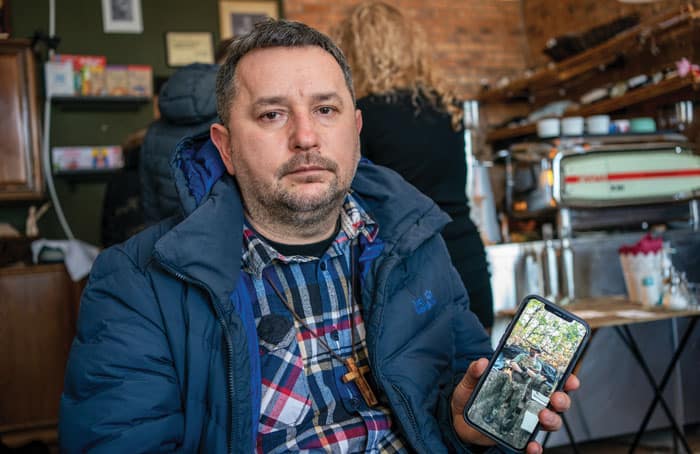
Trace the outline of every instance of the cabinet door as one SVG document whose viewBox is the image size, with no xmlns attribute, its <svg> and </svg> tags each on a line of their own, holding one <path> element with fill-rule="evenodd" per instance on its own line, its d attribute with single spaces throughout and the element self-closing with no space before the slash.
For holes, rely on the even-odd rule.
<svg viewBox="0 0 700 454">
<path fill-rule="evenodd" d="M 36 94 L 34 57 L 28 40 L 0 40 L 0 200 L 24 200 L 42 198 L 43 182 L 40 158 L 40 141 L 38 113 Z"/>
<path fill-rule="evenodd" d="M 55 428 L 59 413 L 59 401 L 63 386 L 66 361 L 75 332 L 80 293 L 85 282 L 73 283 L 63 265 L 39 265 L 30 267 L 0 268 L 0 437 L 6 445 L 20 445 L 32 439 L 44 437 L 42 430 Z M 50 439 L 56 434 L 44 434 Z"/>
</svg>

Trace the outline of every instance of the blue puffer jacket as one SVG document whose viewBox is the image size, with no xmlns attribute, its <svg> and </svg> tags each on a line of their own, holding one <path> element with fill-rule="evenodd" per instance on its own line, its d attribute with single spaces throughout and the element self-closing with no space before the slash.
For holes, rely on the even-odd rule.
<svg viewBox="0 0 700 454">
<path fill-rule="evenodd" d="M 150 225 L 178 213 L 179 202 L 170 166 L 177 144 L 185 137 L 208 131 L 210 125 L 218 119 L 216 107 L 215 84 L 219 65 L 195 63 L 179 69 L 170 77 L 159 93 L 158 104 L 161 118 L 150 125 L 142 145 L 139 172 L 141 188 L 141 203 L 145 225 Z"/>
<path fill-rule="evenodd" d="M 125 243 L 102 252 L 95 264 L 81 302 L 78 332 L 71 349 L 61 404 L 60 443 L 64 452 L 140 452 L 169 451 L 218 453 L 253 452 L 259 391 L 259 376 L 251 368 L 250 351 L 257 355 L 258 341 L 250 311 L 232 304 L 230 297 L 239 279 L 243 216 L 240 195 L 234 180 L 227 175 L 212 143 L 203 138 L 186 140 L 179 146 L 174 166 L 185 219 L 165 221 L 142 232 Z M 491 355 L 489 338 L 468 308 L 466 293 L 454 268 L 439 232 L 449 219 L 434 203 L 388 169 L 362 161 L 352 187 L 368 212 L 378 223 L 385 250 L 373 263 L 362 292 L 363 315 L 366 325 L 368 354 L 375 380 L 387 398 L 406 439 L 417 452 L 433 454 L 467 450 L 454 436 L 448 402 L 453 388 L 472 360 Z"/>
</svg>

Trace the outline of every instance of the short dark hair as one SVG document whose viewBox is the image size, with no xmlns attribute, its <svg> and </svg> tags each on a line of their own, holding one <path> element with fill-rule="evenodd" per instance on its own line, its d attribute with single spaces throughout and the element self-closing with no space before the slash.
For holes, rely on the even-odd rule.
<svg viewBox="0 0 700 454">
<path fill-rule="evenodd" d="M 317 46 L 329 53 L 339 65 L 343 73 L 345 81 L 354 103 L 355 96 L 350 68 L 342 51 L 328 36 L 300 22 L 270 19 L 256 24 L 251 32 L 237 38 L 229 45 L 227 57 L 218 72 L 216 84 L 217 108 L 218 114 L 224 125 L 228 125 L 229 113 L 232 100 L 235 95 L 235 74 L 238 63 L 246 54 L 256 49 L 279 47 L 294 47 Z"/>
<path fill-rule="evenodd" d="M 224 61 L 228 54 L 229 48 L 235 38 L 231 37 L 220 41 L 216 47 L 215 54 L 215 63 L 219 64 Z"/>
</svg>

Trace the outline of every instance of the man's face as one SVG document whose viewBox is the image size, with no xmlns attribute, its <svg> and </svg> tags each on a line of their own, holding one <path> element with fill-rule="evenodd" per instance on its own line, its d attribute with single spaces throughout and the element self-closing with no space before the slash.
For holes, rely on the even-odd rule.
<svg viewBox="0 0 700 454">
<path fill-rule="evenodd" d="M 530 352 L 530 356 L 532 357 L 536 357 L 538 353 L 536 350 L 532 350 L 531 348 Z"/>
<path fill-rule="evenodd" d="M 218 125 L 212 128 L 212 137 L 230 174 L 235 175 L 240 187 L 247 212 L 254 219 L 273 219 L 298 226 L 315 222 L 337 212 L 354 176 L 359 158 L 359 132 L 361 128 L 361 114 L 356 109 L 339 65 L 330 54 L 315 46 L 290 48 L 268 48 L 254 50 L 241 59 L 236 70 L 236 93 L 231 105 L 228 128 Z"/>
</svg>

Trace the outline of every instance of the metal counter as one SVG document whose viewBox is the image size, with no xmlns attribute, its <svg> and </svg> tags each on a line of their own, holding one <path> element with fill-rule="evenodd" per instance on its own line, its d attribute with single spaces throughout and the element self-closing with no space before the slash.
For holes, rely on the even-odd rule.
<svg viewBox="0 0 700 454">
<path fill-rule="evenodd" d="M 574 279 L 577 298 L 626 294 L 624 280 L 618 254 L 618 248 L 624 244 L 633 244 L 643 236 L 643 232 L 633 233 L 591 233 L 579 236 L 570 241 L 574 256 Z M 497 313 L 502 310 L 516 307 L 522 297 L 531 293 L 545 295 L 545 274 L 542 261 L 544 248 L 544 241 L 491 245 L 486 247 L 487 255 L 490 266 L 492 287 L 494 296 L 494 309 Z M 664 240 L 669 242 L 675 252 L 672 256 L 672 261 L 677 270 L 686 272 L 689 282 L 700 282 L 700 233 L 689 230 L 674 230 L 663 233 Z M 554 239 L 555 249 L 560 249 L 559 241 Z"/>
</svg>

